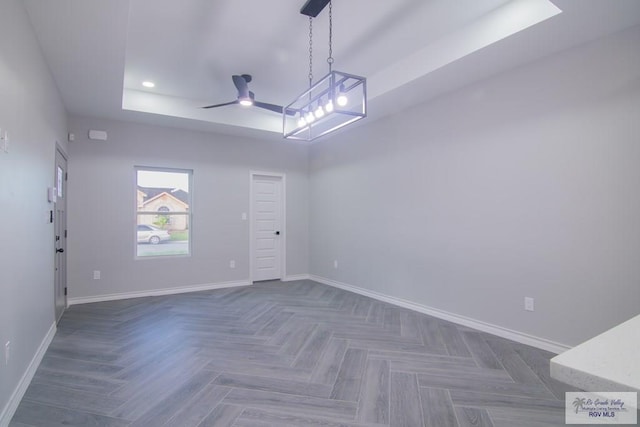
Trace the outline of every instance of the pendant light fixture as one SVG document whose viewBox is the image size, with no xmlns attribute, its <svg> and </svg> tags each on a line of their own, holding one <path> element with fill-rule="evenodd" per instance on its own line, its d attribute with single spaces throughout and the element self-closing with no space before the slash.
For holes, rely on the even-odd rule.
<svg viewBox="0 0 640 427">
<path fill-rule="evenodd" d="M 329 8 L 329 54 L 327 60 L 329 73 L 313 84 L 313 18 L 327 5 L 327 0 L 309 0 L 302 9 L 300 13 L 309 16 L 309 88 L 302 93 L 283 109 L 284 112 L 296 111 L 295 117 L 283 113 L 283 137 L 289 139 L 310 141 L 328 134 L 356 121 L 366 117 L 366 78 L 338 71 L 333 70 L 332 43 L 333 34 L 332 19 L 332 1 L 328 0 Z"/>
</svg>

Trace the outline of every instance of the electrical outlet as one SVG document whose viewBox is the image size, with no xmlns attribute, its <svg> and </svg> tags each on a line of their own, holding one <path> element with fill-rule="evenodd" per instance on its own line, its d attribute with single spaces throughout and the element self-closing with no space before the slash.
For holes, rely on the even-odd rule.
<svg viewBox="0 0 640 427">
<path fill-rule="evenodd" d="M 529 311 L 533 312 L 534 310 L 534 298 L 529 297 L 525 297 L 524 300 L 524 309 L 527 311 Z"/>
<path fill-rule="evenodd" d="M 333 263 L 334 269 L 338 269 L 338 261 L 336 260 L 335 259 Z"/>
<path fill-rule="evenodd" d="M 229 267 L 233 269 L 236 267 L 235 260 L 231 260 L 229 263 Z"/>
<path fill-rule="evenodd" d="M 9 363 L 10 357 L 11 345 L 10 341 L 7 341 L 5 345 L 5 365 L 8 365 Z"/>
<path fill-rule="evenodd" d="M 100 280 L 101 278 L 101 271 L 97 270 L 94 270 L 93 273 L 93 279 L 96 280 Z"/>
</svg>

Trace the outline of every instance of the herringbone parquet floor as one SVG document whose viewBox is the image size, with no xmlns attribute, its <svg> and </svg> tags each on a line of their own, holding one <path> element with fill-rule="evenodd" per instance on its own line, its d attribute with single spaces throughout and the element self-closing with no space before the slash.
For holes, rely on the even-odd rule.
<svg viewBox="0 0 640 427">
<path fill-rule="evenodd" d="M 552 354 L 378 301 L 309 281 L 287 282 L 265 282 L 248 287 L 72 306 L 64 315 L 56 335 L 14 417 L 10 427 L 39 426 L 177 426 L 233 426 L 237 427 L 326 426 L 504 426 L 515 427 L 564 425 L 564 391 L 571 390 L 549 377 L 549 360 Z"/>
</svg>

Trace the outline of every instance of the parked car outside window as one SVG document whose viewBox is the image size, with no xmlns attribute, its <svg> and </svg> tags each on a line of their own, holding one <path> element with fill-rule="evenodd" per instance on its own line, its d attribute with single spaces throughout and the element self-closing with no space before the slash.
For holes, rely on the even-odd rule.
<svg viewBox="0 0 640 427">
<path fill-rule="evenodd" d="M 164 241 L 167 241 L 171 239 L 170 235 L 167 231 L 151 225 L 137 225 L 137 243 L 145 243 L 158 244 Z"/>
</svg>

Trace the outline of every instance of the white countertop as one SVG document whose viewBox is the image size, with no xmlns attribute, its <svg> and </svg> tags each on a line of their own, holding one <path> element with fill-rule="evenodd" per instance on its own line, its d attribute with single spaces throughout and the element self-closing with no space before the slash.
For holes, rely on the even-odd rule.
<svg viewBox="0 0 640 427">
<path fill-rule="evenodd" d="M 595 392 L 599 391 L 612 392 L 640 392 L 640 315 L 631 319 L 573 348 L 551 359 L 551 376 L 557 380 L 574 386 L 585 391 Z"/>
</svg>

